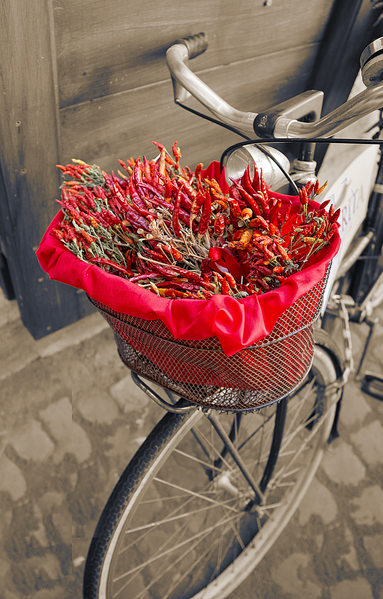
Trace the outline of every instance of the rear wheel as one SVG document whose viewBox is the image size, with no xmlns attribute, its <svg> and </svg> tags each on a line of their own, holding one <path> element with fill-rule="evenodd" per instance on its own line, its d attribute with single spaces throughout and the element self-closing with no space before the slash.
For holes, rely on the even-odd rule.
<svg viewBox="0 0 383 599">
<path fill-rule="evenodd" d="M 167 414 L 153 430 L 124 472 L 104 509 L 88 554 L 84 580 L 84 598 L 89 599 L 222 599 L 228 596 L 256 567 L 291 518 L 317 470 L 332 423 L 336 402 L 336 375 L 332 360 L 323 349 L 316 348 L 313 367 L 303 383 L 290 398 L 243 417 L 196 411 L 184 415 Z"/>
</svg>

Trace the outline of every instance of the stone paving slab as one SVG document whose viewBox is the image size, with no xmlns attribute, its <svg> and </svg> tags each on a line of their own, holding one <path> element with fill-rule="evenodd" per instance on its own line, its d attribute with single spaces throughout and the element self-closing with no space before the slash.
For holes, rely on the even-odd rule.
<svg viewBox="0 0 383 599">
<path fill-rule="evenodd" d="M 1 328 L 9 332 L 0 350 L 5 361 L 0 389 L 0 537 L 0 599 L 76 599 L 81 597 L 81 581 L 85 555 L 99 515 L 123 468 L 164 412 L 134 387 L 127 370 L 119 359 L 112 333 L 98 314 L 45 338 L 44 343 L 32 341 L 13 310 L 7 305 Z M 230 599 L 378 599 L 383 598 L 383 497 L 382 484 L 383 404 L 361 392 L 357 381 L 347 386 L 340 424 L 340 436 L 330 447 L 313 482 L 296 514 L 257 570 L 231 595 Z M 373 345 L 365 366 L 382 370 L 382 352 Z M 16 355 L 15 347 L 20 347 L 22 355 L 13 369 L 11 357 Z"/>
</svg>

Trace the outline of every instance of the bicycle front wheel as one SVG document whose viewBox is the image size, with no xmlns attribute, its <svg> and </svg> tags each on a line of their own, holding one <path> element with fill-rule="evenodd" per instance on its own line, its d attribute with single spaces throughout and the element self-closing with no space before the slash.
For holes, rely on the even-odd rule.
<svg viewBox="0 0 383 599">
<path fill-rule="evenodd" d="M 246 417 L 211 414 L 199 410 L 183 415 L 167 414 L 153 430 L 122 475 L 103 512 L 89 551 L 84 576 L 84 598 L 90 599 L 222 599 L 228 596 L 258 564 L 292 516 L 317 469 L 331 427 L 336 401 L 335 381 L 336 375 L 332 361 L 324 350 L 316 347 L 313 368 L 304 382 L 289 400 L 283 400 Z M 226 442 L 222 441 L 222 430 L 227 433 Z"/>
</svg>

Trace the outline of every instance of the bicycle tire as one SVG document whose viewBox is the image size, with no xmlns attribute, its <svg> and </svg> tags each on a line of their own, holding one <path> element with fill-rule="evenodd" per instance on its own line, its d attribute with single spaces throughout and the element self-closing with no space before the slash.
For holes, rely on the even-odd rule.
<svg viewBox="0 0 383 599">
<path fill-rule="evenodd" d="M 115 488 L 102 514 L 89 550 L 84 573 L 84 599 L 181 599 L 224 599 L 251 573 L 281 533 L 297 508 L 317 469 L 331 428 L 336 402 L 336 370 L 328 353 L 316 346 L 314 363 L 309 375 L 288 401 L 285 433 L 283 434 L 285 413 L 275 404 L 243 419 L 235 443 L 259 484 L 263 484 L 263 502 L 259 506 L 246 486 L 242 474 L 235 471 L 227 456 L 222 457 L 220 447 L 216 462 L 209 460 L 201 449 L 207 438 L 201 428 L 206 427 L 212 441 L 214 431 L 205 413 L 199 410 L 188 414 L 168 414 L 158 423 L 125 470 Z M 229 431 L 232 416 L 219 415 Z M 212 473 L 219 471 L 209 482 L 206 472 L 209 468 Z M 195 481 L 202 474 L 204 482 Z M 212 538 L 219 526 L 219 535 Z M 153 550 L 152 556 L 142 553 Z M 174 506 L 179 500 L 178 513 Z M 127 587 L 128 574 L 131 582 Z"/>
</svg>

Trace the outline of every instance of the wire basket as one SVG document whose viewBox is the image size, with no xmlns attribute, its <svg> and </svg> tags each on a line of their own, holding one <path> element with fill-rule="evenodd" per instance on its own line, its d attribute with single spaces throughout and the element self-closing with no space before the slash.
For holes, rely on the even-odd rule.
<svg viewBox="0 0 383 599">
<path fill-rule="evenodd" d="M 138 374 L 201 406 L 227 411 L 247 411 L 260 408 L 280 399 L 297 387 L 309 370 L 313 359 L 314 344 L 313 323 L 319 315 L 328 274 L 328 270 L 325 277 L 284 312 L 278 320 L 271 333 L 255 344 L 229 356 L 224 353 L 217 338 L 212 337 L 204 340 L 177 340 L 160 320 L 146 320 L 117 312 L 99 302 L 89 298 L 105 318 L 114 331 L 119 354 L 125 365 Z"/>
</svg>

